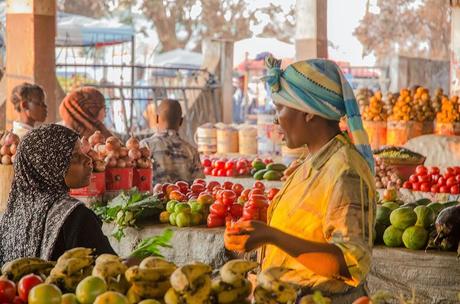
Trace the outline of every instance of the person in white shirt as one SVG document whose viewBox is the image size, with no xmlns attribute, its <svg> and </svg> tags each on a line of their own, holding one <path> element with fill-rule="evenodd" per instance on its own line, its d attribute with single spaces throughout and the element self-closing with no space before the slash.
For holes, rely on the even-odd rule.
<svg viewBox="0 0 460 304">
<path fill-rule="evenodd" d="M 25 82 L 12 89 L 11 101 L 19 115 L 19 120 L 13 121 L 13 128 L 12 132 L 19 136 L 21 138 L 34 128 L 35 124 L 45 122 L 47 115 L 47 107 L 45 99 L 45 91 L 38 85 Z"/>
</svg>

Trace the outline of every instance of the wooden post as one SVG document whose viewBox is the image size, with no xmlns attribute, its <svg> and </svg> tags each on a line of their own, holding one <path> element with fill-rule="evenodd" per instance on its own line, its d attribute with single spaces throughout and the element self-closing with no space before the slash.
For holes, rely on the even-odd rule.
<svg viewBox="0 0 460 304">
<path fill-rule="evenodd" d="M 57 105 L 56 98 L 55 49 L 56 21 L 56 0 L 7 0 L 6 31 L 6 74 L 7 88 L 6 92 L 8 97 L 6 109 L 6 128 L 10 129 L 14 120 L 17 119 L 17 115 L 9 99 L 12 89 L 17 85 L 23 82 L 29 82 L 39 84 L 44 88 L 47 97 L 48 113 L 47 122 L 55 122 Z"/>
<path fill-rule="evenodd" d="M 232 81 L 233 67 L 233 54 L 234 48 L 233 41 L 227 40 L 221 40 L 220 65 L 220 79 L 222 88 L 223 118 L 223 122 L 228 124 L 233 122 L 233 85 Z"/>
<path fill-rule="evenodd" d="M 450 71 L 451 75 L 450 80 L 450 95 L 460 95 L 460 0 L 450 0 L 451 8 L 451 46 L 450 67 Z"/>
<path fill-rule="evenodd" d="M 327 0 L 296 0 L 296 32 L 295 36 L 296 60 L 302 60 L 314 58 L 328 58 L 327 21 Z"/>
</svg>

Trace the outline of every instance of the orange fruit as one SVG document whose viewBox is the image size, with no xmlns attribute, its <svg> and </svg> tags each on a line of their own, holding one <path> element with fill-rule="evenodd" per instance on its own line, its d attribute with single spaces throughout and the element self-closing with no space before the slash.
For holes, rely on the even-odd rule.
<svg viewBox="0 0 460 304">
<path fill-rule="evenodd" d="M 62 294 L 58 287 L 52 284 L 39 284 L 32 288 L 29 293 L 28 298 L 28 303 L 33 304 L 61 304 Z"/>
<path fill-rule="evenodd" d="M 129 304 L 128 299 L 122 294 L 117 292 L 111 291 L 109 291 L 102 294 L 101 294 L 95 299 L 94 304 Z"/>
<path fill-rule="evenodd" d="M 98 296 L 106 292 L 107 290 L 107 286 L 104 280 L 101 278 L 93 276 L 89 276 L 82 280 L 77 286 L 76 291 L 76 295 L 77 299 L 80 304 L 92 304 Z"/>
</svg>

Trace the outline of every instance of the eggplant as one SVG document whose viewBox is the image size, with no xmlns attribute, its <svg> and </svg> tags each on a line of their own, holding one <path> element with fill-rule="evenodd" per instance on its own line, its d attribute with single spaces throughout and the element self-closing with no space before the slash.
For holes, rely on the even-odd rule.
<svg viewBox="0 0 460 304">
<path fill-rule="evenodd" d="M 458 250 L 459 256 L 460 254 L 460 205 L 444 208 L 439 214 L 437 218 L 435 223 L 436 233 L 433 243 L 436 247 L 442 250 Z"/>
</svg>

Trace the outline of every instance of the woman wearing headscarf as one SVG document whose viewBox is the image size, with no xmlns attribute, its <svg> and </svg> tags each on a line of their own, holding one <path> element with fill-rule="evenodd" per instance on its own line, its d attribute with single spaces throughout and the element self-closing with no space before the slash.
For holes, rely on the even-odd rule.
<svg viewBox="0 0 460 304">
<path fill-rule="evenodd" d="M 277 121 L 283 131 L 287 146 L 291 148 L 308 147 L 310 154 L 290 176 L 269 207 L 267 224 L 255 221 L 241 223 L 227 229 L 225 235 L 225 245 L 229 250 L 248 251 L 261 247 L 260 255 L 263 269 L 278 266 L 292 269 L 283 278 L 302 287 L 302 294 L 308 294 L 316 290 L 332 298 L 333 303 L 348 303 L 365 294 L 365 280 L 370 268 L 375 209 L 375 191 L 373 175 L 373 158 L 352 89 L 335 63 L 320 59 L 301 61 L 288 66 L 284 71 L 280 69 L 280 61 L 268 56 L 266 62 L 269 74 L 265 79 L 271 87 L 273 99 L 277 110 Z M 345 115 L 351 135 L 339 130 L 339 120 Z"/>
<path fill-rule="evenodd" d="M 81 150 L 79 137 L 77 133 L 63 126 L 53 124 L 42 126 L 27 133 L 19 144 L 14 165 L 14 178 L 6 210 L 0 221 L 0 230 L 2 234 L 0 241 L 0 265 L 8 261 L 21 257 L 39 257 L 49 260 L 55 260 L 67 250 L 76 247 L 83 247 L 94 248 L 97 254 L 114 252 L 101 230 L 101 224 L 95 214 L 81 202 L 69 196 L 69 189 L 83 187 L 88 185 L 92 167 L 91 161 Z"/>
<path fill-rule="evenodd" d="M 100 131 L 105 138 L 112 136 L 112 134 L 103 123 L 105 118 L 106 112 L 105 99 L 102 93 L 93 87 L 83 87 L 74 90 L 68 94 L 66 96 L 61 103 L 59 110 L 65 126 L 77 132 L 81 136 L 89 137 L 96 131 Z"/>
</svg>

